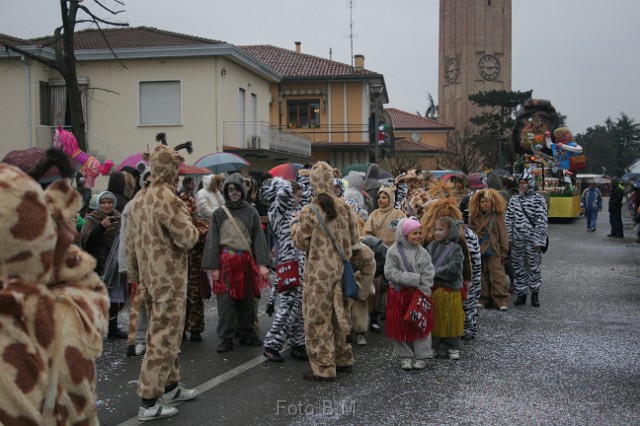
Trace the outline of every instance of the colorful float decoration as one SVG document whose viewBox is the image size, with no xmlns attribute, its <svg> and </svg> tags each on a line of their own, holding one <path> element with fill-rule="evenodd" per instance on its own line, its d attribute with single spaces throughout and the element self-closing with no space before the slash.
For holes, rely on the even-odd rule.
<svg viewBox="0 0 640 426">
<path fill-rule="evenodd" d="M 575 142 L 568 128 L 559 126 L 559 116 L 549 100 L 529 99 L 523 104 L 516 117 L 512 137 L 514 153 L 518 154 L 515 165 L 517 170 L 528 169 L 534 174 L 539 191 L 549 202 L 549 217 L 566 218 L 576 217 L 580 215 L 579 196 L 579 189 L 575 184 L 575 172 L 586 169 L 586 159 L 582 147 Z"/>
<path fill-rule="evenodd" d="M 85 185 L 90 188 L 94 187 L 96 177 L 101 174 L 107 175 L 114 164 L 111 160 L 106 160 L 104 165 L 95 157 L 90 155 L 79 149 L 77 141 L 74 135 L 60 126 L 58 126 L 55 131 L 53 141 L 54 147 L 63 150 L 69 157 L 77 162 L 80 167 L 80 172 L 85 180 Z"/>
</svg>

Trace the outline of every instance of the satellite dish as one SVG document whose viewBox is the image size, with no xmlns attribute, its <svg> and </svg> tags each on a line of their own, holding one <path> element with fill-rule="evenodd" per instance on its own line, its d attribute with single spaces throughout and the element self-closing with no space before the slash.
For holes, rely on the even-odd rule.
<svg viewBox="0 0 640 426">
<path fill-rule="evenodd" d="M 418 143 L 421 139 L 421 138 L 415 131 L 411 136 L 412 141 Z"/>
</svg>

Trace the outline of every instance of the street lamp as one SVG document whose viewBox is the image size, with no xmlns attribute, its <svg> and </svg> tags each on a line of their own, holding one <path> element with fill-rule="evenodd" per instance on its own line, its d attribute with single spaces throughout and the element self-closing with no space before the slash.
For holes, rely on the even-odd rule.
<svg viewBox="0 0 640 426">
<path fill-rule="evenodd" d="M 379 149 L 380 151 L 379 142 L 379 113 L 380 105 L 379 107 L 380 100 L 380 96 L 384 90 L 384 86 L 380 84 L 372 85 L 371 84 L 370 89 L 372 94 L 375 102 L 374 117 L 374 162 L 377 164 L 379 160 Z"/>
</svg>

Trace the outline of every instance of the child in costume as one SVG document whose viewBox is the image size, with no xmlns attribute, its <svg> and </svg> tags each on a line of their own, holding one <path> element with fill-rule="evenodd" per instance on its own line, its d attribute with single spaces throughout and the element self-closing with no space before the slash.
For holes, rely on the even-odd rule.
<svg viewBox="0 0 640 426">
<path fill-rule="evenodd" d="M 428 323 L 426 329 L 422 330 L 403 320 L 413 297 L 414 291 L 419 290 L 430 296 L 434 275 L 434 268 L 428 253 L 421 245 L 422 241 L 422 226 L 416 219 L 400 219 L 396 231 L 396 241 L 388 250 L 385 262 L 384 273 L 390 284 L 388 296 L 385 331 L 388 338 L 392 340 L 396 354 L 400 359 L 402 369 L 406 371 L 414 369 L 420 370 L 426 368 L 428 358 L 433 358 L 430 332 L 432 325 Z"/>
<path fill-rule="evenodd" d="M 375 293 L 375 289 L 373 281 L 376 270 L 376 264 L 374 252 L 364 244 L 359 242 L 352 247 L 352 256 L 350 260 L 354 271 L 358 286 L 358 300 L 348 299 L 349 305 L 347 315 L 351 331 L 356 335 L 356 344 L 363 347 L 367 342 L 364 334 L 368 328 L 369 322 L 369 314 L 368 301 L 369 297 Z"/>
<path fill-rule="evenodd" d="M 377 193 L 377 202 L 378 208 L 371 212 L 365 224 L 364 231 L 364 236 L 373 236 L 383 241 L 387 246 L 391 246 L 396 239 L 394 229 L 390 228 L 391 221 L 407 217 L 403 212 L 395 208 L 395 188 L 391 187 L 381 187 Z M 380 332 L 379 319 L 384 310 L 385 291 L 381 287 L 380 277 L 375 277 L 374 282 L 376 292 L 370 299 L 370 330 L 376 332 Z"/>
<path fill-rule="evenodd" d="M 493 189 L 488 188 L 480 190 L 474 194 L 469 203 L 469 211 L 470 215 L 469 226 L 478 236 L 481 242 L 482 264 L 482 271 L 481 292 L 478 307 L 487 308 L 494 306 L 502 311 L 507 311 L 510 295 L 506 288 L 506 279 L 504 265 L 504 260 L 509 250 L 509 241 L 505 222 L 506 202 L 499 192 Z"/>
<path fill-rule="evenodd" d="M 464 256 L 458 241 L 458 222 L 447 215 L 438 219 L 435 223 L 434 240 L 428 245 L 427 250 L 432 259 L 435 270 L 433 298 L 434 310 L 434 328 L 432 333 L 433 349 L 437 350 L 441 346 L 445 349 L 450 360 L 460 360 L 459 349 L 463 333 L 464 319 L 461 291 L 463 287 L 463 278 L 462 273 Z"/>
</svg>

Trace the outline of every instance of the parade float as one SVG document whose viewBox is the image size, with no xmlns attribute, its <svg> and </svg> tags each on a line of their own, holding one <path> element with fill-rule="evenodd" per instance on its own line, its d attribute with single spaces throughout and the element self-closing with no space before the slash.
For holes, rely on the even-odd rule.
<svg viewBox="0 0 640 426">
<path fill-rule="evenodd" d="M 534 174 L 539 192 L 544 196 L 548 203 L 548 218 L 574 218 L 580 216 L 580 189 L 575 177 L 577 172 L 586 168 L 586 158 L 581 147 L 574 141 L 570 131 L 565 127 L 558 127 L 559 121 L 557 113 L 555 109 L 548 100 L 530 99 L 523 104 L 517 115 L 512 135 L 513 146 L 516 157 L 515 168 L 519 172 L 527 168 Z"/>
</svg>

